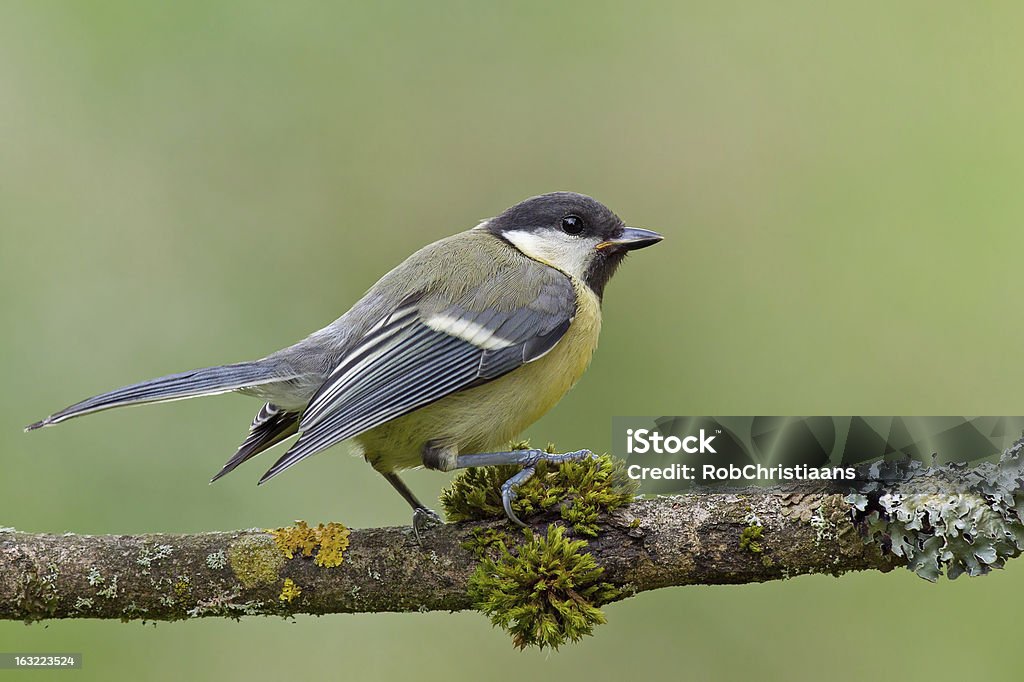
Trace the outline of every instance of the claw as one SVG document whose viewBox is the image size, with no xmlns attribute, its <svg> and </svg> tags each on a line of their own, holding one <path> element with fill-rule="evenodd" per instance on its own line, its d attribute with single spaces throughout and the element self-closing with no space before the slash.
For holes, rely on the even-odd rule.
<svg viewBox="0 0 1024 682">
<path fill-rule="evenodd" d="M 501 487 L 502 499 L 504 509 L 509 520 L 521 527 L 527 527 L 527 525 L 519 519 L 512 509 L 512 503 L 518 496 L 516 488 L 530 478 L 535 474 L 535 466 L 531 465 L 527 465 L 523 469 L 503 483 Z"/>
<path fill-rule="evenodd" d="M 431 527 L 438 525 L 443 525 L 443 521 L 437 513 L 425 507 L 419 507 L 414 510 L 412 524 L 417 543 L 421 546 L 423 545 L 421 533 Z"/>
<path fill-rule="evenodd" d="M 525 467 L 502 484 L 501 489 L 503 506 L 508 519 L 513 523 L 521 527 L 528 527 L 525 523 L 521 521 L 512 509 L 512 502 L 518 497 L 517 488 L 531 478 L 536 473 L 536 464 L 541 461 L 545 461 L 556 464 L 585 459 L 598 459 L 597 455 L 585 449 L 562 454 L 547 453 L 539 450 L 524 451 L 522 458 L 517 462 Z"/>
</svg>

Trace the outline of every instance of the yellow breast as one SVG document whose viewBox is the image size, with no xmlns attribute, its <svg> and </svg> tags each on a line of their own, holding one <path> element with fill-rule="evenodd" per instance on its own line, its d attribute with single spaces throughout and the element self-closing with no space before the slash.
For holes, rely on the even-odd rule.
<svg viewBox="0 0 1024 682">
<path fill-rule="evenodd" d="M 551 351 L 535 361 L 530 362 L 495 380 L 474 388 L 451 395 L 421 409 L 377 427 L 355 438 L 360 450 L 377 469 L 387 471 L 420 466 L 423 447 L 428 442 L 439 442 L 454 446 L 461 455 L 499 450 L 558 403 L 580 378 L 589 365 L 597 345 L 601 324 L 600 300 L 584 283 L 573 280 L 577 301 L 577 312 L 567 331 Z"/>
</svg>

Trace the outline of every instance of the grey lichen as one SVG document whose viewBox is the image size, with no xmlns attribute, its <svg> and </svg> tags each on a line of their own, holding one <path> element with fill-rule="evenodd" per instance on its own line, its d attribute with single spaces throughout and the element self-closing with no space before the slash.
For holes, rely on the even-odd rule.
<svg viewBox="0 0 1024 682">
<path fill-rule="evenodd" d="M 809 520 L 810 525 L 816 531 L 815 545 L 819 546 L 825 541 L 834 538 L 834 526 L 824 517 L 820 508 L 814 512 Z"/>
<path fill-rule="evenodd" d="M 122 609 L 121 616 L 122 621 L 125 622 L 137 619 L 146 615 L 146 609 L 140 608 L 134 600 L 132 600 Z"/>
<path fill-rule="evenodd" d="M 866 524 L 869 542 L 879 542 L 897 556 L 906 558 L 910 570 L 933 582 L 945 571 L 950 580 L 965 574 L 977 576 L 1003 566 L 1006 559 L 1018 556 L 1024 548 L 1024 438 L 1004 453 L 997 463 L 984 463 L 967 470 L 963 465 L 950 465 L 942 469 L 928 469 L 916 462 L 909 464 L 875 463 L 869 473 L 875 481 L 864 494 L 849 495 L 845 499 Z"/>
<path fill-rule="evenodd" d="M 239 619 L 243 616 L 260 615 L 264 602 L 252 600 L 238 603 L 234 600 L 238 598 L 238 593 L 234 592 L 230 594 L 216 596 L 206 600 L 200 600 L 194 608 L 188 610 L 186 615 L 191 618 L 214 617 L 218 616 Z"/>
<path fill-rule="evenodd" d="M 206 557 L 205 562 L 208 567 L 215 570 L 223 569 L 227 564 L 227 557 L 223 551 L 218 551 L 208 554 Z"/>
<path fill-rule="evenodd" d="M 141 575 L 149 575 L 151 567 L 159 560 L 169 557 L 173 551 L 173 546 L 166 544 L 161 544 L 151 548 L 144 546 L 136 560 L 136 563 L 142 566 Z"/>
<path fill-rule="evenodd" d="M 118 576 L 115 574 L 104 589 L 97 591 L 97 596 L 103 597 L 107 599 L 115 599 L 118 595 Z M 101 583 L 106 582 L 101 579 Z"/>
</svg>

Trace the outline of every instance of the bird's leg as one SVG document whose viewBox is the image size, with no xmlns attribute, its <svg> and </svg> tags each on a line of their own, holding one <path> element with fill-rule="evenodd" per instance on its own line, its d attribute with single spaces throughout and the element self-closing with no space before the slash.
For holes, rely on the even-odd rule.
<svg viewBox="0 0 1024 682">
<path fill-rule="evenodd" d="M 413 519 L 412 526 L 418 543 L 422 545 L 421 532 L 434 525 L 443 524 L 442 520 L 437 513 L 423 505 L 414 494 L 395 472 L 381 472 L 384 477 L 409 504 L 413 509 Z"/>
<path fill-rule="evenodd" d="M 517 488 L 535 474 L 537 463 L 543 461 L 558 464 L 565 462 L 597 458 L 590 450 L 582 450 L 560 454 L 550 453 L 536 449 L 513 451 L 460 455 L 455 458 L 453 469 L 514 464 L 524 467 L 519 472 L 507 480 L 501 487 L 503 507 L 509 520 L 522 527 L 526 526 L 514 513 L 511 506 L 517 495 Z"/>
</svg>

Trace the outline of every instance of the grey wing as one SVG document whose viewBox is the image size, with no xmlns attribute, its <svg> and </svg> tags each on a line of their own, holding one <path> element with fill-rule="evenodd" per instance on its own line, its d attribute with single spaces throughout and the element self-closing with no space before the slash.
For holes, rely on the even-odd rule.
<svg viewBox="0 0 1024 682">
<path fill-rule="evenodd" d="M 477 292 L 475 300 L 441 301 L 434 299 L 407 300 L 348 352 L 310 402 L 299 425 L 300 437 L 263 477 L 260 484 L 308 456 L 456 392 L 490 381 L 548 353 L 566 332 L 576 312 L 575 290 L 565 275 L 544 267 L 534 297 L 509 310 L 478 305 L 479 299 L 488 300 L 487 292 Z M 508 281 L 497 281 L 489 286 L 508 286 Z"/>
</svg>

